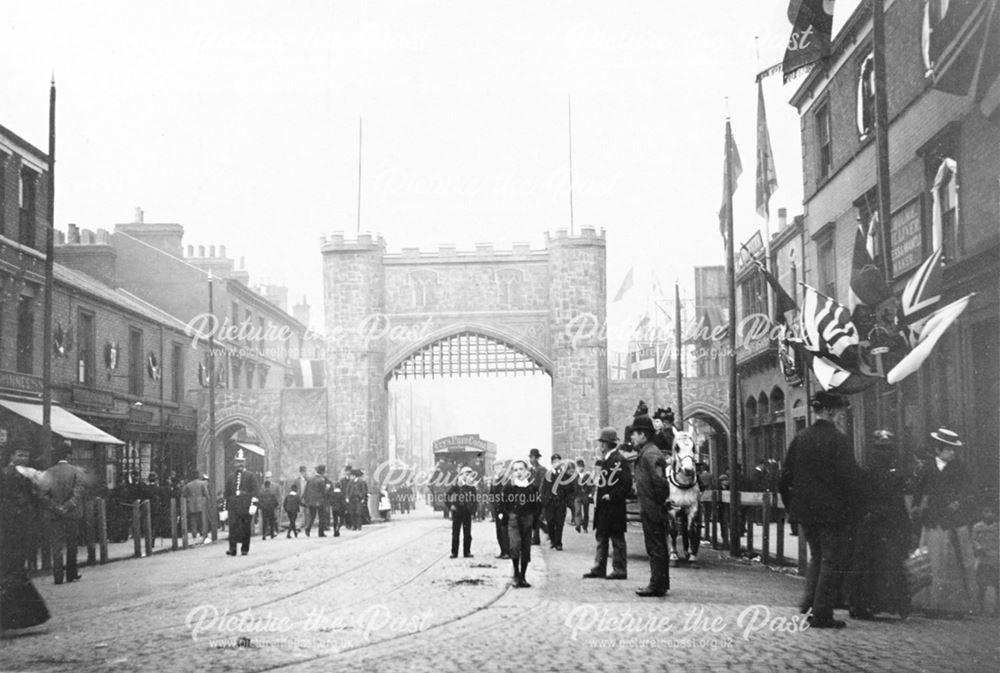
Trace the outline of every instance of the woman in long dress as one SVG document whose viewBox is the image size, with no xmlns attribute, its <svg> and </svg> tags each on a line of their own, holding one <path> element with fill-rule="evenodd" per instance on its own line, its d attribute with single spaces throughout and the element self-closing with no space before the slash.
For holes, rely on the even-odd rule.
<svg viewBox="0 0 1000 673">
<path fill-rule="evenodd" d="M 864 514 L 856 532 L 851 570 L 848 576 L 847 589 L 851 617 L 857 619 L 870 619 L 880 612 L 896 613 L 905 618 L 910 611 L 910 595 L 903 564 L 910 549 L 910 524 L 904 496 L 906 480 L 896 465 L 896 444 L 893 434 L 886 430 L 878 430 L 875 434 L 870 464 L 866 472 L 866 488 L 867 500 Z"/>
<path fill-rule="evenodd" d="M 916 594 L 913 599 L 913 607 L 924 610 L 929 616 L 962 617 L 971 611 L 973 586 L 975 580 L 970 528 L 974 514 L 974 492 L 969 472 L 957 454 L 963 444 L 958 434 L 945 428 L 930 433 L 934 441 L 935 458 L 925 468 L 916 485 L 914 500 L 918 504 L 914 512 L 922 523 L 921 546 L 926 547 L 931 567 L 932 581 L 930 585 Z"/>
<path fill-rule="evenodd" d="M 5 466 L 0 473 L 0 630 L 19 629 L 35 626 L 48 620 L 49 613 L 43 600 L 29 578 L 27 564 L 29 558 L 35 551 L 35 536 L 41 523 L 40 506 L 35 483 L 28 474 L 35 471 L 25 468 L 29 455 L 27 449 L 10 450 L 4 457 Z"/>
</svg>

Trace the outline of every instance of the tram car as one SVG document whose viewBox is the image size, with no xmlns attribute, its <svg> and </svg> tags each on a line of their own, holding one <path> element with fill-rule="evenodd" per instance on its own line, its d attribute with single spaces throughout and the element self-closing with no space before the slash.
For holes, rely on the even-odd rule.
<svg viewBox="0 0 1000 673">
<path fill-rule="evenodd" d="M 433 442 L 433 449 L 435 468 L 429 487 L 433 509 L 447 513 L 444 506 L 444 498 L 448 489 L 457 482 L 457 473 L 464 467 L 470 467 L 477 476 L 479 484 L 492 473 L 492 468 L 496 455 L 496 444 L 482 439 L 477 433 L 444 437 Z"/>
</svg>

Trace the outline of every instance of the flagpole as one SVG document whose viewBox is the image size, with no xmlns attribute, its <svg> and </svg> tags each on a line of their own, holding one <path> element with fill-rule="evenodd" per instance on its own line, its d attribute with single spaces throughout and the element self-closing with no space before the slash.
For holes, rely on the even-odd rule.
<svg viewBox="0 0 1000 673">
<path fill-rule="evenodd" d="M 731 556 L 739 556 L 740 548 L 740 539 L 736 533 L 739 509 L 739 495 L 737 461 L 737 434 L 739 430 L 737 411 L 736 329 L 734 246 L 733 199 L 732 170 L 732 141 L 730 120 L 727 112 L 726 123 L 725 154 L 726 236 L 726 266 L 729 301 L 728 309 L 729 387 L 729 409 L 730 427 L 728 451 L 730 474 L 730 506 L 729 539 Z"/>
<path fill-rule="evenodd" d="M 360 233 L 361 227 L 361 201 L 362 179 L 362 130 L 363 118 L 359 116 L 359 134 L 358 169 L 358 176 L 357 211 L 357 233 Z"/>
<path fill-rule="evenodd" d="M 569 195 L 570 217 L 570 236 L 574 236 L 574 219 L 573 196 L 573 175 L 572 144 L 572 117 L 571 96 L 568 96 L 568 142 L 569 164 Z"/>
<path fill-rule="evenodd" d="M 679 289 L 679 282 L 675 280 L 675 320 L 676 372 L 676 380 L 677 392 L 676 396 L 677 412 L 676 418 L 680 429 L 684 429 L 683 383 L 682 366 L 681 325 L 681 307 Z"/>
<path fill-rule="evenodd" d="M 48 153 L 49 157 L 48 176 L 49 180 L 46 209 L 47 213 L 46 239 L 45 244 L 43 341 L 42 414 L 41 440 L 43 465 L 48 468 L 51 464 L 52 454 L 51 410 L 52 398 L 52 328 L 54 304 L 53 300 L 54 284 L 54 204 L 55 182 L 55 115 L 56 91 L 53 74 L 50 86 L 49 115 L 49 142 Z"/>
</svg>

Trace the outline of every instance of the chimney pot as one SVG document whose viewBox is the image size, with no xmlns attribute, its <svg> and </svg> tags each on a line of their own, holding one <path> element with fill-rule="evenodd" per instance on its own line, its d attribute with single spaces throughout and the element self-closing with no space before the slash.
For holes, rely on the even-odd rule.
<svg viewBox="0 0 1000 673">
<path fill-rule="evenodd" d="M 245 258 L 244 256 L 240 256 L 239 261 L 239 269 L 241 270 L 245 270 Z"/>
<path fill-rule="evenodd" d="M 193 257 L 194 255 L 194 246 L 189 244 L 186 248 L 186 256 L 189 257 Z"/>
<path fill-rule="evenodd" d="M 134 222 L 140 224 L 144 222 L 144 211 L 139 207 L 135 208 Z"/>
<path fill-rule="evenodd" d="M 214 245 L 210 245 L 209 248 L 209 257 L 211 258 L 215 258 L 216 256 L 216 246 Z"/>
<path fill-rule="evenodd" d="M 200 258 L 204 258 L 205 256 L 205 248 L 203 245 L 199 245 L 198 248 L 198 257 Z"/>
<path fill-rule="evenodd" d="M 79 229 L 78 225 L 72 223 L 68 225 L 67 238 L 67 244 L 80 244 L 80 236 Z"/>
<path fill-rule="evenodd" d="M 787 208 L 778 208 L 778 223 L 779 231 L 787 226 Z"/>
<path fill-rule="evenodd" d="M 221 245 L 220 247 L 219 245 L 219 255 L 222 259 L 227 257 L 226 252 L 226 247 L 225 245 Z"/>
</svg>

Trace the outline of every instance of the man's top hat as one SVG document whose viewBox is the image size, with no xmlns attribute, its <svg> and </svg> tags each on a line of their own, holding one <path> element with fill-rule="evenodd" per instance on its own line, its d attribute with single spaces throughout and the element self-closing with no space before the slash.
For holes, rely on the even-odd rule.
<svg viewBox="0 0 1000 673">
<path fill-rule="evenodd" d="M 837 394 L 824 391 L 817 392 L 809 405 L 815 409 L 826 409 L 849 408 L 851 403 L 844 397 Z"/>
<path fill-rule="evenodd" d="M 648 415 L 648 407 L 643 400 L 639 400 L 637 407 L 633 414 L 633 417 Z"/>
<path fill-rule="evenodd" d="M 645 432 L 647 436 L 651 438 L 655 432 L 655 429 L 651 419 L 645 415 L 635 416 L 631 425 L 631 432 Z"/>
<path fill-rule="evenodd" d="M 942 427 L 935 431 L 930 433 L 931 437 L 940 443 L 955 447 L 960 447 L 965 445 L 961 440 L 959 435 L 953 431 Z"/>
<path fill-rule="evenodd" d="M 613 427 L 607 427 L 601 430 L 600 435 L 596 440 L 613 447 L 617 445 L 620 441 L 616 431 Z"/>
<path fill-rule="evenodd" d="M 529 457 L 541 458 L 541 454 L 540 452 L 537 448 L 533 448 L 529 450 Z"/>
</svg>

